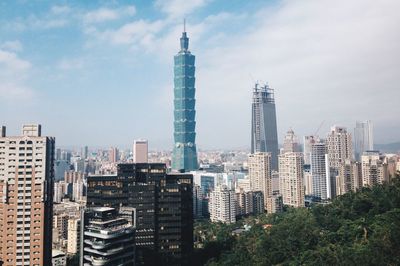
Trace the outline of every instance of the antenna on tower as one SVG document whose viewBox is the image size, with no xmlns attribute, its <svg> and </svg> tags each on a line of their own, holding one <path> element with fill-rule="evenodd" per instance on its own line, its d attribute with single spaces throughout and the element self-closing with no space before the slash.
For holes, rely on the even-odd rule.
<svg viewBox="0 0 400 266">
<path fill-rule="evenodd" d="M 184 23 L 183 24 L 184 28 L 184 32 L 186 32 L 186 18 L 184 18 Z"/>
</svg>

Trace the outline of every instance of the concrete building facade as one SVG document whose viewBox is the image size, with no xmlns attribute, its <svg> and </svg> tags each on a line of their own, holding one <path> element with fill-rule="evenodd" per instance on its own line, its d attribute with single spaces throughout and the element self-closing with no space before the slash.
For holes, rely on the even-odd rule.
<svg viewBox="0 0 400 266">
<path fill-rule="evenodd" d="M 51 265 L 52 222 L 54 167 L 54 154 L 55 138 L 41 136 L 41 125 L 23 125 L 22 136 L 6 136 L 5 131 L 0 138 L 0 229 L 0 260 L 3 265 Z"/>
</svg>

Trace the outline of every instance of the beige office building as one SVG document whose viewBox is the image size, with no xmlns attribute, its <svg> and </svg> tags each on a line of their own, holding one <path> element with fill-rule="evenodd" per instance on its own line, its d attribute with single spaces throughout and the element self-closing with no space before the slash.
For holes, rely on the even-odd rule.
<svg viewBox="0 0 400 266">
<path fill-rule="evenodd" d="M 0 258 L 2 265 L 51 265 L 52 253 L 52 206 L 54 171 L 54 152 L 55 138 L 41 136 L 41 125 L 23 125 L 22 136 L 6 136 L 4 127 L 0 139 Z"/>
<path fill-rule="evenodd" d="M 148 163 L 148 142 L 147 140 L 137 139 L 139 140 L 134 140 L 133 149 L 133 153 L 134 163 Z"/>
</svg>

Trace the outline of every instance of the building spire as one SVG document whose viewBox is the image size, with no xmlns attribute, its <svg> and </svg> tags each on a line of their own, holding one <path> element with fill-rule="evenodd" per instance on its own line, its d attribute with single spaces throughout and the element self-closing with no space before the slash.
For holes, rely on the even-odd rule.
<svg viewBox="0 0 400 266">
<path fill-rule="evenodd" d="M 183 28 L 182 37 L 181 36 L 180 41 L 181 51 L 188 51 L 189 41 L 188 37 L 187 39 L 186 26 L 186 19 L 184 18 Z"/>
</svg>

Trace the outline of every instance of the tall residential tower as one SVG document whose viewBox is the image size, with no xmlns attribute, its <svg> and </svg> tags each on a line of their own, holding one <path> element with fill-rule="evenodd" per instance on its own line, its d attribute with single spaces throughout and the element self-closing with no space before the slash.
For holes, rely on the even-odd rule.
<svg viewBox="0 0 400 266">
<path fill-rule="evenodd" d="M 8 136 L 4 133 L 0 138 L 0 261 L 0 265 L 51 265 L 53 203 L 54 161 L 54 154 L 55 138 L 41 136 L 41 125 L 23 125 L 22 136 Z"/>
<path fill-rule="evenodd" d="M 174 140 L 175 144 L 172 159 L 172 169 L 180 171 L 187 171 L 196 170 L 198 167 L 197 154 L 195 140 L 196 135 L 195 130 L 195 56 L 190 53 L 189 49 L 189 40 L 186 31 L 184 30 L 180 42 L 181 49 L 174 58 Z"/>
<path fill-rule="evenodd" d="M 278 156 L 279 152 L 278 147 L 276 113 L 274 95 L 274 90 L 267 85 L 260 86 L 257 82 L 253 90 L 252 113 L 251 147 L 251 153 L 262 152 L 267 152 L 271 153 L 271 166 L 272 170 L 278 170 Z"/>
</svg>

